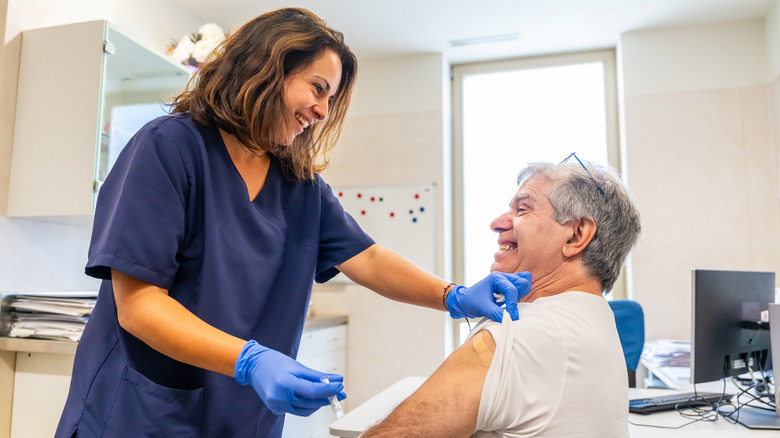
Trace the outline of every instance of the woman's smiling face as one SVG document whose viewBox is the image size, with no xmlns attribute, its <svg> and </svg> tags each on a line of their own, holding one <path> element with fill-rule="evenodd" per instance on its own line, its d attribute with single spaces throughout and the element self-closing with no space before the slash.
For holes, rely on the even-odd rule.
<svg viewBox="0 0 780 438">
<path fill-rule="evenodd" d="M 308 66 L 289 75 L 284 82 L 284 101 L 290 112 L 288 123 L 289 128 L 283 138 L 278 139 L 279 144 L 290 145 L 296 137 L 313 124 L 327 118 L 330 100 L 338 90 L 342 73 L 342 67 L 340 59 L 334 51 L 326 49 Z"/>
</svg>

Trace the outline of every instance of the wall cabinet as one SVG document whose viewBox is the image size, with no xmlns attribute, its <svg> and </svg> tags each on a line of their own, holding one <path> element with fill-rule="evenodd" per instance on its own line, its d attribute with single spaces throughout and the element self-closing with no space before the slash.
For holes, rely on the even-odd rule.
<svg viewBox="0 0 780 438">
<path fill-rule="evenodd" d="M 99 186 L 119 152 L 133 133 L 145 122 L 168 111 L 163 102 L 182 91 L 190 76 L 190 71 L 161 54 L 143 47 L 118 31 L 104 20 L 23 31 L 7 213 L 10 217 L 91 215 Z"/>
</svg>

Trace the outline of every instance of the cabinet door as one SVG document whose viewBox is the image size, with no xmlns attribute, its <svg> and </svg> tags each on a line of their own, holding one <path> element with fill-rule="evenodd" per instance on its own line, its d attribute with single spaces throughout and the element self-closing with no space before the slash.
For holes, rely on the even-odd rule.
<svg viewBox="0 0 780 438">
<path fill-rule="evenodd" d="M 23 31 L 7 212 L 9 216 L 46 216 L 54 214 L 91 214 L 93 177 L 95 166 L 95 144 L 101 97 L 101 80 L 105 20 Z"/>
<path fill-rule="evenodd" d="M 168 58 L 145 48 L 109 25 L 107 31 L 104 72 L 102 85 L 100 129 L 97 153 L 97 164 L 94 177 L 97 189 L 105 178 L 121 151 L 130 139 L 144 124 L 153 119 L 169 113 L 168 102 L 183 90 L 190 76 L 190 72 L 180 65 L 174 63 Z"/>
<path fill-rule="evenodd" d="M 58 354 L 17 352 L 11 428 L 11 438 L 42 437 L 50 437 L 54 435 L 68 394 L 74 358 L 73 354 Z"/>
<path fill-rule="evenodd" d="M 308 367 L 319 371 L 344 375 L 346 371 L 346 324 L 334 327 L 307 330 L 303 333 L 298 356 L 298 361 Z M 326 438 L 331 436 L 328 432 L 330 423 L 337 419 L 335 414 L 329 406 L 325 406 L 308 417 L 301 417 L 288 414 L 285 418 L 285 423 L 282 438 Z"/>
<path fill-rule="evenodd" d="M 98 188 L 119 152 L 134 133 L 146 122 L 167 112 L 165 102 L 182 91 L 190 76 L 190 71 L 161 54 L 145 48 L 115 29 L 104 20 L 23 31 L 7 214 L 12 217 L 49 216 L 87 216 L 92 214 Z"/>
</svg>

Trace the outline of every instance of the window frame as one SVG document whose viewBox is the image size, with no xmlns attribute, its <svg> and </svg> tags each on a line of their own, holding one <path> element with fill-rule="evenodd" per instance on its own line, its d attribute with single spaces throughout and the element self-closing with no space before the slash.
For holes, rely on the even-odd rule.
<svg viewBox="0 0 780 438">
<path fill-rule="evenodd" d="M 451 240 L 453 281 L 463 285 L 465 273 L 464 229 L 463 132 L 463 78 L 473 75 L 586 63 L 601 62 L 604 67 L 604 77 L 607 154 L 609 164 L 618 170 L 622 170 L 618 104 L 616 58 L 615 49 L 599 50 L 470 63 L 453 65 L 451 69 L 452 123 L 452 166 L 451 170 L 452 180 L 451 192 L 452 196 L 452 233 Z M 613 289 L 612 295 L 617 298 L 627 298 L 625 271 L 625 267 Z M 453 320 L 453 349 L 458 346 L 458 320 Z"/>
</svg>

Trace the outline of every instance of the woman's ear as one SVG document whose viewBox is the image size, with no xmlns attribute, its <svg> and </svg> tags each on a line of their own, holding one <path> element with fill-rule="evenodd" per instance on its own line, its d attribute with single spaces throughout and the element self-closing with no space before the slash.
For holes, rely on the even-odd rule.
<svg viewBox="0 0 780 438">
<path fill-rule="evenodd" d="M 572 257 L 583 252 L 595 235 L 597 227 L 595 221 L 589 218 L 581 218 L 581 219 L 573 221 L 569 224 L 572 234 L 564 246 L 563 251 L 564 256 L 568 257 Z"/>
</svg>

